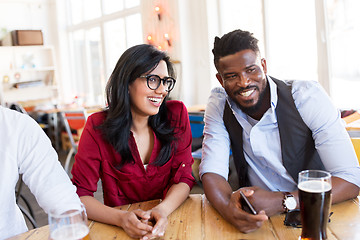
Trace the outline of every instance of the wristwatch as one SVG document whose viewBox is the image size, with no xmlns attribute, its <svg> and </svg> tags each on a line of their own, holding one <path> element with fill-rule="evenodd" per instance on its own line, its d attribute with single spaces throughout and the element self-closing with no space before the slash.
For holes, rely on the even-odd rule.
<svg viewBox="0 0 360 240">
<path fill-rule="evenodd" d="M 284 193 L 283 203 L 283 207 L 285 212 L 291 211 L 295 209 L 297 204 L 295 197 L 289 192 L 284 192 L 283 195 Z"/>
</svg>

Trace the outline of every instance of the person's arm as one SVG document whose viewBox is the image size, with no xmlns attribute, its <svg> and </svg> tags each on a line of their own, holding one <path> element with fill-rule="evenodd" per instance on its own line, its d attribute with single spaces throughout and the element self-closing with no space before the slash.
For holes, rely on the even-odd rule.
<svg viewBox="0 0 360 240">
<path fill-rule="evenodd" d="M 352 143 L 341 119 L 340 113 L 332 103 L 330 98 L 322 88 L 319 83 L 309 82 L 302 83 L 296 81 L 297 86 L 293 86 L 294 91 L 293 96 L 299 112 L 307 126 L 311 129 L 317 151 L 325 167 L 326 171 L 330 172 L 332 176 L 332 199 L 333 203 L 344 201 L 348 199 L 356 197 L 359 193 L 360 179 L 360 168 Z"/>
<path fill-rule="evenodd" d="M 349 199 L 354 198 L 359 195 L 359 187 L 341 178 L 337 177 L 333 177 L 331 178 L 332 184 L 332 204 L 338 203 Z"/>
<path fill-rule="evenodd" d="M 256 215 L 252 215 L 242 210 L 240 201 L 241 197 L 239 191 L 233 192 L 227 180 L 229 169 L 229 163 L 230 141 L 229 136 L 223 122 L 223 114 L 226 97 L 225 91 L 221 88 L 216 88 L 212 90 L 206 107 L 204 121 L 205 121 L 203 147 L 202 158 L 200 166 L 200 174 L 204 189 L 205 194 L 207 198 L 216 210 L 229 222 L 242 232 L 250 232 L 258 229 L 267 218 L 263 211 Z M 243 190 L 245 196 L 250 197 L 253 192 Z"/>
<path fill-rule="evenodd" d="M 66 173 L 60 163 L 56 151 L 52 146 L 50 140 L 36 122 L 28 116 L 21 114 L 13 122 L 16 128 L 16 132 L 13 137 L 17 137 L 16 142 L 18 150 L 17 157 L 19 172 L 22 176 L 24 182 L 29 188 L 34 195 L 41 208 L 47 213 L 52 212 L 60 214 L 70 210 L 81 209 L 81 203 L 79 198 L 76 193 L 76 188 L 72 185 L 68 175 Z"/>
<path fill-rule="evenodd" d="M 218 212 L 229 222 L 233 225 L 240 231 L 246 233 L 253 231 L 261 227 L 264 221 L 268 219 L 264 211 L 260 211 L 257 215 L 253 215 L 242 210 L 240 201 L 241 197 L 240 193 L 241 189 L 235 192 L 233 192 L 228 182 L 221 176 L 217 174 L 213 173 L 205 173 L 202 177 L 203 186 L 206 196 L 209 201 Z M 245 196 L 250 197 L 254 192 L 250 190 L 243 189 Z"/>
<path fill-rule="evenodd" d="M 280 192 L 273 192 L 262 189 L 258 187 L 250 187 L 246 189 L 254 190 L 254 194 L 248 198 L 257 211 L 264 210 L 268 216 L 272 216 L 284 212 L 283 203 L 284 193 Z M 336 177 L 331 177 L 332 185 L 332 204 L 338 203 L 358 196 L 359 192 L 359 188 L 355 185 L 346 181 L 346 180 Z M 300 209 L 298 194 L 298 190 L 291 192 L 297 201 L 297 209 Z"/>
<path fill-rule="evenodd" d="M 153 219 L 156 223 L 153 229 L 151 234 L 145 235 L 150 239 L 154 237 L 159 237 L 163 236 L 168 223 L 167 218 L 170 214 L 182 204 L 187 198 L 190 192 L 190 188 L 188 184 L 182 182 L 172 185 L 168 191 L 166 196 L 164 200 L 158 205 L 149 211 L 150 215 L 150 220 Z"/>
<path fill-rule="evenodd" d="M 202 157 L 199 168 L 199 173 L 200 177 L 205 173 L 210 172 L 218 174 L 223 177 L 227 180 L 229 173 L 230 140 L 230 138 L 223 121 L 223 116 L 224 108 L 226 100 L 226 94 L 224 89 L 220 88 L 214 88 L 211 92 L 206 108 L 204 118 L 205 125 L 204 128 L 204 135 L 202 149 Z"/>
<path fill-rule="evenodd" d="M 109 207 L 103 204 L 93 197 L 91 196 L 82 196 L 80 198 L 83 204 L 85 205 L 88 217 L 90 219 L 100 222 L 117 226 L 122 227 L 127 234 L 131 237 L 136 238 L 141 238 L 146 234 L 152 231 L 153 227 L 141 221 L 141 219 L 145 220 L 149 220 L 150 214 L 140 209 L 138 209 L 131 211 L 126 211 L 114 208 Z"/>
<path fill-rule="evenodd" d="M 341 178 L 335 177 L 331 177 L 332 187 L 332 204 L 340 203 L 349 199 L 354 198 L 359 195 L 359 188 L 355 185 Z M 300 208 L 298 195 L 298 191 L 297 190 L 292 192 L 292 193 L 297 200 L 297 208 Z"/>
<path fill-rule="evenodd" d="M 335 177 L 331 177 L 332 187 L 332 204 L 340 203 L 349 199 L 354 198 L 359 195 L 359 188 L 355 185 L 341 178 Z M 297 208 L 300 208 L 298 195 L 298 191 L 291 192 L 297 200 Z"/>
</svg>

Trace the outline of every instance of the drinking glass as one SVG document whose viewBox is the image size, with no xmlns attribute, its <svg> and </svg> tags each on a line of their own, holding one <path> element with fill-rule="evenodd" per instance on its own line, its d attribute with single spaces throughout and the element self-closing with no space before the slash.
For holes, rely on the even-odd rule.
<svg viewBox="0 0 360 240">
<path fill-rule="evenodd" d="M 331 191 L 332 187 L 331 182 L 331 176 L 329 172 L 318 170 L 306 170 L 299 173 L 298 184 L 299 197 L 301 217 L 302 227 L 301 239 L 305 240 L 322 240 L 327 239 L 327 225 L 329 217 L 329 211 L 331 204 Z"/>
<path fill-rule="evenodd" d="M 57 214 L 51 211 L 48 216 L 50 232 L 50 240 L 90 240 L 89 233 L 89 229 L 87 223 L 87 218 L 86 213 L 84 207 L 80 210 L 74 210 L 68 211 L 62 214 Z"/>
</svg>

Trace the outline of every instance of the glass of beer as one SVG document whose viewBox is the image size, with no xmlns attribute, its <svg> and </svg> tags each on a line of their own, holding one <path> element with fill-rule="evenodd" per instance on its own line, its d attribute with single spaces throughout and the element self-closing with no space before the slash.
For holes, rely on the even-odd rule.
<svg viewBox="0 0 360 240">
<path fill-rule="evenodd" d="M 332 187 L 331 182 L 331 176 L 329 172 L 318 170 L 306 170 L 299 173 L 298 184 L 300 208 L 301 216 L 302 228 L 301 239 L 312 240 L 320 240 L 327 239 L 327 225 L 329 217 L 329 211 L 331 204 L 331 191 Z"/>
<path fill-rule="evenodd" d="M 80 210 L 74 210 L 68 211 L 62 214 L 58 214 L 51 211 L 48 216 L 50 232 L 50 240 L 90 240 L 89 233 L 89 229 L 87 223 L 87 218 L 86 213 L 84 207 Z"/>
</svg>

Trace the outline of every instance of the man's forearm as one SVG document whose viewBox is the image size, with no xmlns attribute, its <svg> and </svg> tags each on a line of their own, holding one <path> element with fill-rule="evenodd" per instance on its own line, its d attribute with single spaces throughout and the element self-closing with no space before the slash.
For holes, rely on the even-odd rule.
<svg viewBox="0 0 360 240">
<path fill-rule="evenodd" d="M 225 211 L 225 209 L 227 206 L 230 200 L 232 192 L 232 190 L 228 182 L 221 176 L 217 174 L 213 173 L 205 173 L 202 177 L 203 188 L 207 198 L 214 207 L 219 211 L 221 215 L 224 215 Z"/>
<path fill-rule="evenodd" d="M 331 177 L 332 183 L 332 204 L 333 204 L 345 201 L 349 199 L 354 198 L 359 195 L 359 187 L 341 178 L 335 177 Z M 300 208 L 298 190 L 292 192 L 297 201 L 297 208 Z"/>
<path fill-rule="evenodd" d="M 359 187 L 341 178 L 335 177 L 331 177 L 332 183 L 332 203 L 338 203 L 349 199 L 354 198 L 359 195 Z"/>
</svg>

